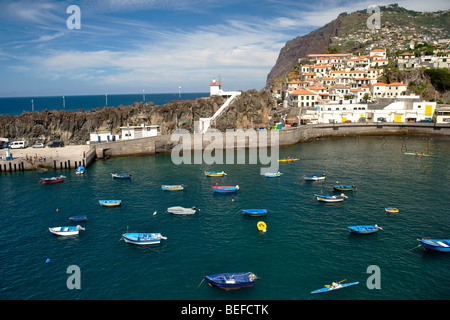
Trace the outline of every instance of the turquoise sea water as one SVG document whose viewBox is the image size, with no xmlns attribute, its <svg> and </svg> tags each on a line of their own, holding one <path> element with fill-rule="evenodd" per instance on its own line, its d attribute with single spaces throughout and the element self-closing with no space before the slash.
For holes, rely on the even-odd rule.
<svg viewBox="0 0 450 320">
<path fill-rule="evenodd" d="M 238 300 L 337 300 L 345 299 L 368 300 L 433 300 L 450 298 L 450 254 L 423 252 L 417 239 L 423 235 L 438 238 L 450 238 L 450 210 L 448 204 L 450 197 L 450 151 L 448 139 L 400 137 L 348 137 L 322 140 L 280 148 L 280 157 L 300 157 L 300 161 L 280 164 L 281 178 L 266 178 L 260 175 L 260 166 L 231 164 L 217 165 L 174 165 L 169 154 L 140 157 L 114 158 L 96 161 L 83 176 L 76 176 L 73 170 L 56 170 L 45 175 L 63 174 L 68 177 L 62 184 L 40 185 L 38 172 L 0 174 L 0 189 L 2 202 L 0 218 L 0 299 L 63 299 Z M 261 278 L 254 287 L 228 291 L 210 287 L 202 280 L 204 275 L 250 270 Z M 125 243 L 120 236 L 127 231 L 132 232 L 159 232 L 168 239 L 155 246 L 137 246 Z M 332 204 L 317 202 L 313 193 L 333 194 L 332 186 L 336 182 L 358 186 L 344 202 Z M 78 224 L 67 221 L 70 216 L 86 214 L 89 221 L 79 224 L 86 228 L 78 236 L 58 237 L 48 231 L 49 227 Z M 359 285 L 325 294 L 313 295 L 309 292 L 341 279 L 360 281 Z M 371 235 L 350 234 L 346 227 L 357 224 L 378 224 L 383 230 Z M 70 264 L 80 267 L 81 289 L 68 290 L 66 283 Z M 177 216 L 166 213 L 166 207 L 177 206 L 195 206 L 202 211 L 190 216 Z M 369 289 L 365 283 L 371 275 L 366 269 L 374 264 L 380 268 L 380 289 Z M 213 194 L 211 185 L 240 185 L 238 194 Z M 266 208 L 269 214 L 262 218 L 244 216 L 238 211 L 244 208 Z M 302 174 L 327 173 L 325 182 L 302 181 Z M 99 199 L 122 199 L 122 206 L 113 208 L 99 207 Z M 180 192 L 161 191 L 161 184 L 185 184 L 189 188 Z M 203 170 L 225 171 L 227 176 L 220 178 L 205 177 Z M 132 180 L 112 180 L 110 173 L 132 173 Z M 403 154 L 415 150 L 435 155 L 431 157 L 420 157 Z M 268 228 L 266 233 L 258 232 L 256 225 L 259 220 L 264 220 Z M 385 214 L 384 207 L 394 206 L 400 209 L 399 214 Z"/>
</svg>

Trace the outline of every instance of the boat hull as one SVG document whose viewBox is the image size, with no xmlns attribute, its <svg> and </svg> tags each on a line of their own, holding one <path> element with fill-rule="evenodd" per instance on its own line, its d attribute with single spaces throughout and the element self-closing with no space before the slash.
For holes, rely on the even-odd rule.
<svg viewBox="0 0 450 320">
<path fill-rule="evenodd" d="M 291 162 L 301 160 L 297 158 L 294 159 L 279 159 L 278 162 Z"/>
<path fill-rule="evenodd" d="M 348 229 L 349 232 L 359 234 L 369 234 L 378 232 L 379 228 L 375 227 L 377 226 L 367 225 L 362 225 L 360 226 L 349 226 Z"/>
<path fill-rule="evenodd" d="M 352 185 L 333 185 L 333 189 L 340 191 L 352 191 L 354 190 L 354 186 Z"/>
<path fill-rule="evenodd" d="M 212 275 L 203 277 L 206 279 L 210 286 L 215 287 L 222 289 L 227 290 L 239 289 L 245 287 L 250 287 L 254 286 L 254 283 L 257 278 L 253 273 L 249 272 L 243 273 L 225 273 Z"/>
<path fill-rule="evenodd" d="M 169 191 L 179 191 L 184 190 L 184 186 L 182 185 L 163 185 L 161 186 L 162 190 Z"/>
<path fill-rule="evenodd" d="M 226 175 L 226 173 L 222 171 L 223 172 L 212 172 L 206 171 L 204 172 L 206 176 L 215 177 L 221 177 L 225 175 Z"/>
<path fill-rule="evenodd" d="M 265 177 L 270 177 L 268 178 L 273 177 L 280 177 L 282 173 L 278 172 L 276 173 L 265 173 Z"/>
<path fill-rule="evenodd" d="M 213 191 L 219 193 L 230 193 L 237 192 L 238 189 L 239 191 L 239 187 L 237 186 L 212 186 Z"/>
<path fill-rule="evenodd" d="M 78 227 L 70 226 L 64 226 L 62 227 L 57 227 L 49 228 L 49 231 L 53 234 L 60 236 L 65 236 L 78 235 L 80 230 Z"/>
<path fill-rule="evenodd" d="M 168 212 L 172 214 L 179 215 L 184 215 L 195 214 L 197 210 L 192 208 L 187 208 L 181 207 L 177 206 L 179 207 L 171 207 L 167 209 Z"/>
<path fill-rule="evenodd" d="M 420 241 L 423 248 L 426 251 L 430 250 L 431 251 L 446 252 L 450 252 L 450 239 L 418 239 L 418 241 Z"/>
<path fill-rule="evenodd" d="M 70 222 L 71 221 L 75 221 L 77 222 L 82 221 L 86 221 L 87 219 L 88 218 L 84 215 L 80 216 L 77 216 L 69 217 Z"/>
<path fill-rule="evenodd" d="M 400 211 L 396 208 L 385 208 L 385 211 L 389 213 L 397 213 Z"/>
<path fill-rule="evenodd" d="M 164 237 L 159 233 L 127 233 L 122 235 L 123 239 L 127 243 L 138 245 L 146 245 L 159 244 L 161 241 L 161 239 L 167 239 Z"/>
<path fill-rule="evenodd" d="M 109 207 L 120 206 L 121 204 L 121 200 L 99 200 L 99 204 L 102 206 Z"/>
<path fill-rule="evenodd" d="M 113 179 L 131 179 L 131 174 L 112 174 Z"/>
<path fill-rule="evenodd" d="M 265 216 L 267 214 L 267 210 L 265 209 L 243 209 L 241 210 L 243 214 L 248 216 L 257 217 Z"/>
<path fill-rule="evenodd" d="M 344 198 L 346 197 L 340 196 L 333 196 L 319 195 L 315 194 L 314 197 L 316 197 L 316 200 L 323 202 L 330 202 L 328 203 L 340 202 L 344 201 Z"/>
<path fill-rule="evenodd" d="M 75 172 L 77 175 L 84 174 L 85 170 L 85 167 L 83 166 L 78 166 L 80 167 L 76 168 Z"/>
<path fill-rule="evenodd" d="M 360 282 L 353 282 L 351 283 L 343 284 L 339 284 L 339 286 L 337 287 L 330 287 L 332 286 L 322 288 L 311 292 L 312 294 L 321 293 L 332 291 L 344 288 L 358 284 Z"/>
<path fill-rule="evenodd" d="M 64 176 L 58 176 L 60 177 L 43 178 L 39 179 L 41 180 L 41 183 L 46 184 L 56 183 L 63 182 L 65 178 Z"/>
<path fill-rule="evenodd" d="M 309 181 L 319 181 L 324 180 L 326 179 L 326 175 L 314 174 L 312 175 L 304 175 L 303 178 L 304 180 Z"/>
</svg>

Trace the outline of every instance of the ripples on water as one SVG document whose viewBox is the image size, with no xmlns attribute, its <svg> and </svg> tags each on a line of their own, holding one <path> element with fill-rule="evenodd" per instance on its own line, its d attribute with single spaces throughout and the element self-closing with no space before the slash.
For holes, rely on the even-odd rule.
<svg viewBox="0 0 450 320">
<path fill-rule="evenodd" d="M 434 237 L 449 237 L 449 142 L 436 139 L 389 137 L 349 137 L 339 139 L 323 139 L 309 143 L 280 148 L 280 157 L 299 156 L 302 160 L 291 163 L 280 163 L 281 178 L 266 178 L 260 175 L 258 165 L 173 165 L 169 155 L 99 160 L 88 169 L 85 176 L 76 176 L 73 171 L 63 171 L 68 178 L 63 184 L 40 185 L 38 174 L 33 172 L 1 174 L 2 205 L 0 239 L 0 298 L 5 299 L 339 299 L 449 299 L 449 255 L 426 253 L 416 247 L 422 234 Z M 262 279 L 252 288 L 226 292 L 208 286 L 205 281 L 197 288 L 204 275 L 235 271 L 252 271 Z M 121 234 L 127 232 L 160 232 L 169 238 L 156 246 L 132 246 L 121 241 Z M 358 186 L 343 203 L 329 204 L 316 202 L 313 193 L 333 193 L 332 185 L 337 181 Z M 58 237 L 50 234 L 47 227 L 69 225 L 68 216 L 85 214 L 89 217 L 80 236 Z M 332 280 L 360 281 L 360 285 L 328 295 L 310 295 L 311 291 L 331 282 Z M 384 229 L 376 234 L 361 236 L 348 233 L 348 225 L 376 223 Z M 81 290 L 67 290 L 67 266 L 75 264 L 81 268 Z M 369 290 L 366 285 L 368 265 L 378 265 L 381 270 L 381 290 Z M 201 211 L 192 216 L 174 216 L 165 212 L 166 208 L 175 205 L 200 207 Z M 239 193 L 223 195 L 212 193 L 211 185 L 240 185 Z M 238 211 L 244 208 L 266 208 L 269 212 L 265 218 L 246 217 Z M 327 180 L 319 183 L 301 180 L 302 174 L 327 172 Z M 123 205 L 116 208 L 102 208 L 97 201 L 101 199 L 122 199 Z M 189 187 L 183 192 L 165 192 L 159 187 L 163 184 L 185 184 Z M 130 181 L 111 180 L 110 172 L 132 173 L 133 177 Z M 204 177 L 203 170 L 224 170 L 228 175 L 222 178 Z M 419 158 L 403 154 L 411 150 L 424 150 L 437 156 Z M 383 209 L 388 206 L 397 206 L 401 212 L 396 215 L 386 215 Z M 256 223 L 263 219 L 269 228 L 266 233 L 257 232 Z"/>
</svg>

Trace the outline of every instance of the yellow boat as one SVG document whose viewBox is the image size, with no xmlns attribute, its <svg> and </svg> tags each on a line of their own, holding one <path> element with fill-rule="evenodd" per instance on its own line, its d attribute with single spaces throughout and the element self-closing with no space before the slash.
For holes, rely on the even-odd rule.
<svg viewBox="0 0 450 320">
<path fill-rule="evenodd" d="M 287 158 L 285 159 L 278 159 L 278 162 L 288 162 L 301 160 L 298 158 L 293 159 L 295 158 Z"/>
<path fill-rule="evenodd" d="M 221 177 L 227 174 L 223 171 L 221 172 L 207 171 L 206 171 L 204 172 L 206 176 L 217 177 Z"/>
</svg>

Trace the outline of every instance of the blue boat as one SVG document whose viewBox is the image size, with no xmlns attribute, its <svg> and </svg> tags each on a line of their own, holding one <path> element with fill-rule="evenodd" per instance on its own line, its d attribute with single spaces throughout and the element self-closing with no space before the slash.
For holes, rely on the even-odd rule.
<svg viewBox="0 0 450 320">
<path fill-rule="evenodd" d="M 253 216 L 257 217 L 264 216 L 267 214 L 267 210 L 265 209 L 241 209 L 241 210 L 244 215 Z"/>
<path fill-rule="evenodd" d="M 82 221 L 86 221 L 87 219 L 86 215 L 81 215 L 79 216 L 75 216 L 69 217 L 70 222 L 71 221 L 75 221 L 77 222 Z"/>
<path fill-rule="evenodd" d="M 237 192 L 238 189 L 239 191 L 239 186 L 237 185 L 235 186 L 212 186 L 212 188 L 214 192 L 223 193 L 228 193 Z"/>
<path fill-rule="evenodd" d="M 311 294 L 328 292 L 331 291 L 344 288 L 358 284 L 360 282 L 354 282 L 345 284 L 341 284 L 341 282 L 346 281 L 344 280 L 339 282 L 334 282 L 330 285 L 325 285 L 325 287 L 311 292 Z"/>
<path fill-rule="evenodd" d="M 121 200 L 99 200 L 99 204 L 102 206 L 110 207 L 117 206 L 121 205 Z"/>
<path fill-rule="evenodd" d="M 314 196 L 318 201 L 327 202 L 340 202 L 344 200 L 345 198 L 349 198 L 348 197 L 342 194 L 340 195 L 326 195 L 314 194 Z"/>
<path fill-rule="evenodd" d="M 244 287 L 251 287 L 254 285 L 255 281 L 259 279 L 256 275 L 251 272 L 240 272 L 236 273 L 224 273 L 216 274 L 208 276 L 204 276 L 204 279 L 206 279 L 210 286 L 215 287 L 222 289 L 228 290 L 233 289 L 238 289 Z"/>
<path fill-rule="evenodd" d="M 326 178 L 326 174 L 306 174 L 308 175 L 303 175 L 303 179 L 309 181 L 317 181 L 324 180 Z"/>
<path fill-rule="evenodd" d="M 416 240 L 420 241 L 422 246 L 425 251 L 429 250 L 443 252 L 450 252 L 450 239 L 439 239 L 421 238 L 423 239 L 418 239 Z"/>
<path fill-rule="evenodd" d="M 76 168 L 75 173 L 79 175 L 80 174 L 84 174 L 85 170 L 85 167 L 84 166 L 80 166 Z"/>
<path fill-rule="evenodd" d="M 138 245 L 142 245 L 159 244 L 162 238 L 163 240 L 167 239 L 168 238 L 164 237 L 159 233 L 126 233 L 122 235 L 122 236 L 125 242 Z"/>
<path fill-rule="evenodd" d="M 333 185 L 333 189 L 340 191 L 354 191 L 352 190 L 356 189 L 354 185 Z"/>
<path fill-rule="evenodd" d="M 131 174 L 123 174 L 113 173 L 115 174 L 111 174 L 113 179 L 131 179 Z"/>
<path fill-rule="evenodd" d="M 362 225 L 350 226 L 348 227 L 348 231 L 352 233 L 363 234 L 368 234 L 377 232 L 379 230 L 383 230 L 380 226 L 379 228 L 376 224 L 374 225 Z"/>
</svg>

